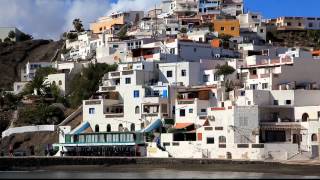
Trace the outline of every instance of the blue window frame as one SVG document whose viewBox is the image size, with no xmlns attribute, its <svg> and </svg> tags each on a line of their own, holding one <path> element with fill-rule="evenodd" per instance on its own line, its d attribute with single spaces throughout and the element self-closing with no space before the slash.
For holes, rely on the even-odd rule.
<svg viewBox="0 0 320 180">
<path fill-rule="evenodd" d="M 89 108 L 89 114 L 95 114 L 95 108 Z"/>
<path fill-rule="evenodd" d="M 139 90 L 134 90 L 134 98 L 138 98 L 139 96 Z"/>
<path fill-rule="evenodd" d="M 167 98 L 168 96 L 168 91 L 167 90 L 163 90 L 162 96 L 163 98 Z"/>
</svg>

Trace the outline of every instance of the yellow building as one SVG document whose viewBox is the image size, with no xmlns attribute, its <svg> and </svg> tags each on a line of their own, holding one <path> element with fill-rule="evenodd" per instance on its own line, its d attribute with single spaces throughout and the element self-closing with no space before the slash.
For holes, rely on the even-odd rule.
<svg viewBox="0 0 320 180">
<path fill-rule="evenodd" d="M 216 19 L 212 21 L 213 25 L 214 31 L 220 33 L 218 34 L 223 34 L 233 36 L 233 37 L 240 36 L 240 25 L 239 20 L 235 19 Z"/>
</svg>

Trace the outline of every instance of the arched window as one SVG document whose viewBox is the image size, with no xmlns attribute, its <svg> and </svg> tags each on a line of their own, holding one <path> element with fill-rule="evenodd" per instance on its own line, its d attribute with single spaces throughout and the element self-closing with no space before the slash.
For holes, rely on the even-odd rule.
<svg viewBox="0 0 320 180">
<path fill-rule="evenodd" d="M 224 136 L 219 136 L 219 143 L 226 143 L 226 137 Z"/>
<path fill-rule="evenodd" d="M 131 124 L 130 130 L 133 131 L 135 131 L 135 124 Z"/>
<path fill-rule="evenodd" d="M 121 124 L 119 124 L 118 131 L 121 131 L 119 132 L 123 131 L 123 125 Z"/>
<path fill-rule="evenodd" d="M 310 116 L 306 113 L 305 112 L 302 116 L 302 122 L 304 122 L 308 121 L 309 117 Z"/>
<path fill-rule="evenodd" d="M 99 132 L 99 125 L 96 125 L 95 128 L 95 132 Z"/>
<path fill-rule="evenodd" d="M 60 79 L 58 83 L 60 85 L 62 85 L 62 81 Z"/>
<path fill-rule="evenodd" d="M 53 80 L 52 85 L 56 85 L 56 82 L 54 81 Z"/>
<path fill-rule="evenodd" d="M 109 123 L 107 126 L 107 132 L 111 132 L 111 125 Z"/>
<path fill-rule="evenodd" d="M 135 114 L 139 114 L 140 112 L 140 108 L 141 107 L 137 106 L 135 108 Z"/>
<path fill-rule="evenodd" d="M 311 139 L 311 141 L 317 141 L 317 135 L 316 134 L 312 134 Z"/>
</svg>

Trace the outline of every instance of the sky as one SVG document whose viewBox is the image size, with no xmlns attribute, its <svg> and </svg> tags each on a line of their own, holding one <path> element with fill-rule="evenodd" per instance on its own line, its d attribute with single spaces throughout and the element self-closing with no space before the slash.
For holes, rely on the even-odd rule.
<svg viewBox="0 0 320 180">
<path fill-rule="evenodd" d="M 89 23 L 95 21 L 98 17 L 109 14 L 110 12 L 120 10 L 147 10 L 162 0 L 0 0 L 0 27 L 16 27 L 25 32 L 31 34 L 36 38 L 51 39 L 57 40 L 62 33 L 72 29 L 72 20 L 76 18 L 80 18 L 87 29 L 89 28 Z M 320 16 L 320 12 L 318 9 L 320 6 L 320 0 L 245 0 L 245 11 L 260 12 L 264 18 L 270 18 L 280 16 Z"/>
</svg>

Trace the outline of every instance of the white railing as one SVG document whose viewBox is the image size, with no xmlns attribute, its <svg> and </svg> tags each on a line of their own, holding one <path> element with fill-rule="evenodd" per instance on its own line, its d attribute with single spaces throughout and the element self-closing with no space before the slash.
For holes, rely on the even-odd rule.
<svg viewBox="0 0 320 180">
<path fill-rule="evenodd" d="M 32 132 L 52 132 L 56 130 L 56 126 L 54 125 L 38 125 L 34 126 L 27 126 L 12 128 L 10 128 L 2 132 L 2 138 L 9 136 L 13 134 L 23 133 Z"/>
</svg>

